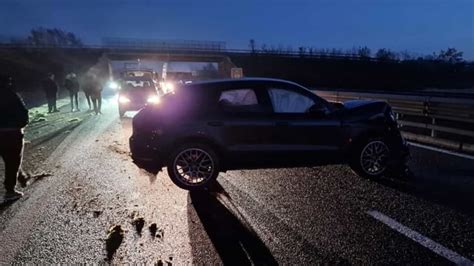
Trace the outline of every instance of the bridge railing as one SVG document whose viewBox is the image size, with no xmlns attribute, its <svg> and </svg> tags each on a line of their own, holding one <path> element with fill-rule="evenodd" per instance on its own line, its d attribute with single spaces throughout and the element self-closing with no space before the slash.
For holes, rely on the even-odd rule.
<svg viewBox="0 0 474 266">
<path fill-rule="evenodd" d="M 316 94 L 330 101 L 339 102 L 343 102 L 348 100 L 367 99 L 383 100 L 389 103 L 392 107 L 397 116 L 398 123 L 404 137 L 408 140 L 455 150 L 466 153 L 474 153 L 474 97 L 467 98 L 445 97 L 426 95 L 403 95 L 379 93 L 349 92 L 339 91 L 315 91 Z"/>
<path fill-rule="evenodd" d="M 174 43 L 170 42 L 141 42 L 130 40 L 119 41 L 112 41 L 102 44 L 98 44 L 75 46 L 38 45 L 34 45 L 27 43 L 0 43 L 0 48 L 14 49 L 48 50 L 61 49 L 70 51 L 73 50 L 88 50 L 93 51 L 98 50 L 110 52 L 122 52 L 126 51 L 150 53 L 173 53 L 196 54 L 215 54 L 215 53 L 228 55 L 273 56 L 277 57 L 298 58 L 328 59 L 333 60 L 372 61 L 380 61 L 376 58 L 370 57 L 362 57 L 356 54 L 344 53 L 325 53 L 319 52 L 309 53 L 307 52 L 303 54 L 298 51 L 274 51 L 268 50 L 264 51 L 260 50 L 238 49 L 232 49 L 226 48 L 225 43 L 221 42 L 201 43 L 197 41 L 183 41 Z"/>
</svg>

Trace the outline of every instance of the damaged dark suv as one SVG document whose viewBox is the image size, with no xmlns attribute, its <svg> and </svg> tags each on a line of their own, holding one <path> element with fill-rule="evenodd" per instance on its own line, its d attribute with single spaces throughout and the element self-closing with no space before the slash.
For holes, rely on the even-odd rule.
<svg viewBox="0 0 474 266">
<path fill-rule="evenodd" d="M 191 190 L 205 188 L 215 180 L 220 172 L 227 170 L 265 168 L 311 166 L 340 163 L 347 163 L 358 174 L 365 177 L 376 178 L 404 165 L 408 154 L 408 148 L 398 129 L 391 107 L 383 101 L 350 101 L 343 104 L 334 104 L 326 101 L 302 86 L 288 81 L 258 78 L 225 80 L 186 84 L 176 88 L 174 93 L 163 96 L 159 105 L 149 105 L 142 109 L 133 119 L 133 134 L 130 139 L 130 147 L 132 156 L 137 165 L 160 169 L 165 166 L 171 179 L 180 188 Z"/>
</svg>

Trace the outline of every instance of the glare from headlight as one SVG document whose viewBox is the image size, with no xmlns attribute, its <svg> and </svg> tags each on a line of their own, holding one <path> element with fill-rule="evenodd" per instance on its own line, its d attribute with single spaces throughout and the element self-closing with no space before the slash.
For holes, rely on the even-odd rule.
<svg viewBox="0 0 474 266">
<path fill-rule="evenodd" d="M 114 81 L 110 81 L 108 84 L 108 87 L 115 90 L 119 88 L 119 87 L 118 83 Z"/>
<path fill-rule="evenodd" d="M 165 82 L 164 85 L 165 93 L 173 92 L 175 88 L 174 84 L 170 82 Z"/>
<path fill-rule="evenodd" d="M 125 96 L 121 95 L 118 99 L 119 103 L 124 104 L 129 103 L 130 101 L 130 99 Z"/>
<path fill-rule="evenodd" d="M 156 104 L 160 103 L 160 98 L 158 96 L 154 95 L 150 96 L 149 96 L 147 100 L 147 102 L 152 104 Z"/>
</svg>

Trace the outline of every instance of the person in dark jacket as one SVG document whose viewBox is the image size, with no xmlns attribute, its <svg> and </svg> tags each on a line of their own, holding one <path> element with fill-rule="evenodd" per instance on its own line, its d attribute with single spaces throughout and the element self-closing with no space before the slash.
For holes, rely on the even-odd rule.
<svg viewBox="0 0 474 266">
<path fill-rule="evenodd" d="M 47 78 L 42 81 L 42 87 L 46 95 L 47 100 L 48 104 L 48 113 L 56 112 L 60 112 L 59 111 L 56 106 L 57 95 L 58 91 L 58 86 L 54 79 L 55 77 L 54 73 L 49 73 L 47 77 Z"/>
<path fill-rule="evenodd" d="M 83 81 L 83 85 L 81 87 L 84 92 L 87 102 L 89 110 L 90 111 L 92 110 L 91 95 L 93 90 L 93 77 L 90 75 L 92 74 L 87 74 L 84 79 Z"/>
<path fill-rule="evenodd" d="M 78 103 L 78 94 L 80 85 L 75 73 L 71 73 L 67 75 L 66 76 L 64 86 L 69 92 L 71 103 L 71 112 L 80 111 Z"/>
<path fill-rule="evenodd" d="M 88 74 L 86 78 L 86 83 L 84 86 L 84 92 L 89 94 L 92 102 L 94 111 L 96 115 L 101 114 L 101 109 L 102 99 L 101 95 L 102 87 L 96 76 L 92 74 Z"/>
<path fill-rule="evenodd" d="M 0 77 L 0 153 L 5 165 L 5 177 L 4 184 L 6 192 L 4 197 L 5 201 L 15 200 L 23 196 L 22 192 L 15 190 L 17 180 L 26 185 L 25 180 L 20 180 L 26 178 L 21 170 L 22 155 L 23 149 L 23 128 L 29 123 L 28 111 L 20 97 L 9 88 L 6 77 Z"/>
<path fill-rule="evenodd" d="M 102 93 L 102 87 L 100 83 L 96 78 L 94 81 L 94 87 L 93 85 L 94 90 L 92 91 L 91 98 L 94 108 L 96 115 L 101 114 L 102 114 L 101 110 L 102 100 L 101 91 Z"/>
</svg>

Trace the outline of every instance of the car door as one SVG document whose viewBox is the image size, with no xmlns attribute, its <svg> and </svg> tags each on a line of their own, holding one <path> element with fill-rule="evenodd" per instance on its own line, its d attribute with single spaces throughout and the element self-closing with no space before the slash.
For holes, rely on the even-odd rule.
<svg viewBox="0 0 474 266">
<path fill-rule="evenodd" d="M 272 117 L 275 122 L 273 140 L 278 148 L 276 152 L 290 164 L 299 164 L 303 165 L 325 163 L 332 161 L 339 155 L 342 139 L 341 121 L 336 116 L 329 114 L 329 108 L 327 114 L 318 113 L 319 115 L 309 112 L 310 108 L 314 108 L 324 110 L 325 106 L 325 102 L 315 95 L 308 91 L 295 86 L 285 84 L 281 85 L 276 84 L 267 87 L 268 96 L 272 106 Z"/>
<path fill-rule="evenodd" d="M 269 117 L 271 114 L 271 107 L 267 97 L 261 97 L 266 93 L 263 88 L 256 85 L 239 85 L 219 89 L 216 99 L 218 102 L 216 116 L 208 124 L 220 133 L 215 135 L 218 135 L 223 146 L 226 150 L 226 154 L 233 163 L 229 168 L 242 164 L 250 166 L 257 166 L 266 163 L 262 158 L 266 158 L 271 135 L 274 124 Z"/>
</svg>

